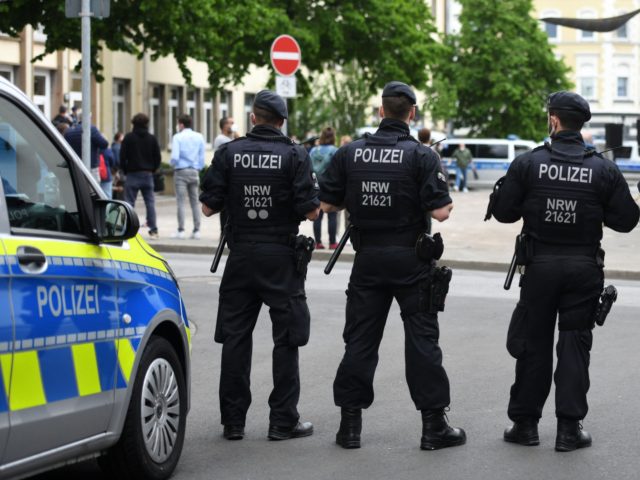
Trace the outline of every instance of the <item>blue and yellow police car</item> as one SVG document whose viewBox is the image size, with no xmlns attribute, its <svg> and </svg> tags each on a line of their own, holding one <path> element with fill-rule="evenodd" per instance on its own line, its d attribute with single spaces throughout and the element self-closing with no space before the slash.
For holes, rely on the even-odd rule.
<svg viewBox="0 0 640 480">
<path fill-rule="evenodd" d="M 137 233 L 139 225 L 135 212 L 124 202 L 106 199 L 97 182 L 51 124 L 19 89 L 0 77 L 0 478 L 19 478 L 67 463 L 98 456 L 101 466 L 121 478 L 166 479 L 172 474 L 182 452 L 189 401 L 190 356 L 190 330 L 181 293 L 169 265 Z"/>
</svg>

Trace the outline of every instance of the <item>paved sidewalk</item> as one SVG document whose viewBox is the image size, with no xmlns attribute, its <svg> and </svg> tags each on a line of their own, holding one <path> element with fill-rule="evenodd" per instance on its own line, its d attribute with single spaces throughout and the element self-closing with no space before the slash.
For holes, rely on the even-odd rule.
<svg viewBox="0 0 640 480">
<path fill-rule="evenodd" d="M 521 223 L 511 224 L 500 224 L 494 219 L 488 222 L 483 221 L 490 191 L 484 189 L 466 193 L 452 192 L 454 207 L 451 217 L 443 223 L 434 223 L 433 232 L 441 232 L 445 242 L 445 251 L 440 263 L 459 268 L 506 271 L 512 256 L 515 238 L 521 227 Z M 160 239 L 149 241 L 147 228 L 141 227 L 141 234 L 159 252 L 205 253 L 213 255 L 220 235 L 220 227 L 218 215 L 208 218 L 202 217 L 201 240 L 181 240 L 169 238 L 177 229 L 177 222 L 175 197 L 160 195 L 155 198 Z M 606 252 L 605 271 L 608 277 L 640 279 L 640 227 L 626 235 L 604 228 L 603 248 Z M 301 225 L 300 232 L 313 237 L 312 222 L 305 221 Z M 347 245 L 340 258 L 343 261 L 351 261 L 355 252 Z M 141 223 L 145 222 L 144 204 L 139 197 L 136 207 Z M 328 259 L 331 251 L 314 251 L 314 259 L 324 261 Z M 193 226 L 189 207 L 187 207 L 186 232 L 190 233 Z M 323 224 L 323 243 L 328 246 L 327 220 Z M 339 226 L 338 236 L 342 234 L 344 223 L 341 215 L 338 222 Z M 634 196 L 637 200 L 639 196 L 634 192 Z"/>
</svg>

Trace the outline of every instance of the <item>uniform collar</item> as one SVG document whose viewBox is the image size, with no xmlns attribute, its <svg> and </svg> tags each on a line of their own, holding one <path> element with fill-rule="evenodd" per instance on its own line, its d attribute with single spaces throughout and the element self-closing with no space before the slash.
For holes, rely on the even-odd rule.
<svg viewBox="0 0 640 480">
<path fill-rule="evenodd" d="M 284 136 L 281 130 L 269 125 L 262 124 L 260 125 L 255 125 L 251 131 L 252 134 L 258 136 L 266 136 L 270 137 L 277 136 Z"/>
<path fill-rule="evenodd" d="M 571 131 L 562 131 L 555 134 L 551 137 L 551 159 L 558 161 L 566 161 L 578 163 L 582 163 L 586 148 L 582 137 L 579 132 Z"/>
<path fill-rule="evenodd" d="M 395 119 L 387 118 L 383 118 L 375 135 L 394 136 L 406 136 L 410 135 L 410 130 L 408 125 L 403 121 Z"/>
</svg>

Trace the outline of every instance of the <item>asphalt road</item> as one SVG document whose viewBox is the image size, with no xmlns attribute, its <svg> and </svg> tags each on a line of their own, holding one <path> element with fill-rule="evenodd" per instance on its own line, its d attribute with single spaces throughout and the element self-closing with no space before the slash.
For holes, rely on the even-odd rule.
<svg viewBox="0 0 640 480">
<path fill-rule="evenodd" d="M 502 431 L 508 424 L 506 408 L 515 362 L 505 351 L 506 329 L 519 292 L 517 287 L 506 293 L 502 288 L 504 274 L 489 272 L 455 271 L 445 314 L 441 315 L 441 344 L 451 384 L 452 403 L 449 418 L 452 424 L 467 429 L 468 445 L 432 452 L 419 450 L 421 422 L 411 402 L 404 378 L 403 332 L 397 307 L 393 306 L 382 343 L 375 383 L 376 401 L 363 415 L 362 449 L 346 451 L 333 444 L 340 414 L 332 399 L 332 382 L 343 351 L 342 335 L 346 286 L 351 264 L 338 263 L 330 278 L 321 273 L 324 264 L 313 262 L 306 289 L 312 314 L 312 341 L 300 353 L 302 390 L 299 408 L 303 420 L 313 421 L 316 433 L 311 437 L 283 442 L 267 442 L 268 413 L 267 402 L 271 387 L 271 354 L 270 321 L 264 308 L 254 335 L 252 382 L 253 402 L 247 418 L 246 439 L 232 443 L 221 438 L 217 393 L 221 346 L 212 342 L 220 274 L 208 275 L 210 256 L 172 254 L 167 256 L 180 279 L 190 319 L 197 327 L 193 345 L 193 396 L 185 447 L 174 479 L 413 479 L 423 477 L 442 479 L 548 478 L 559 479 L 639 478 L 637 421 L 640 416 L 639 348 L 640 324 L 637 320 L 640 303 L 640 282 L 615 281 L 620 297 L 604 328 L 596 328 L 592 354 L 590 412 L 583 425 L 594 436 L 594 447 L 566 454 L 554 452 L 555 422 L 552 391 L 540 427 L 541 446 L 523 447 L 502 442 Z M 94 462 L 87 462 L 36 477 L 40 479 L 104 479 Z"/>
</svg>

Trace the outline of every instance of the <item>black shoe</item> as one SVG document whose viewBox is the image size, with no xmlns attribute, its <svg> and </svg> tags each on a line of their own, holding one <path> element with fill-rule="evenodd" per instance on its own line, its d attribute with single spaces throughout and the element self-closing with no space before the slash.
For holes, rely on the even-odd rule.
<svg viewBox="0 0 640 480">
<path fill-rule="evenodd" d="M 424 450 L 434 450 L 449 447 L 462 445 L 466 443 L 466 434 L 464 430 L 459 428 L 453 428 L 449 426 L 443 409 L 422 411 L 423 428 L 420 449 Z"/>
<path fill-rule="evenodd" d="M 309 436 L 313 434 L 313 425 L 309 422 L 298 422 L 294 427 L 286 427 L 273 425 L 269 425 L 268 436 L 269 440 L 284 440 L 294 438 Z"/>
<path fill-rule="evenodd" d="M 555 450 L 561 452 L 567 452 L 582 448 L 590 447 L 592 443 L 592 439 L 590 434 L 582 429 L 582 426 L 579 421 L 560 418 L 558 418 L 557 433 Z"/>
<path fill-rule="evenodd" d="M 223 437 L 228 440 L 239 440 L 243 439 L 244 435 L 244 425 L 224 425 L 223 433 Z"/>
<path fill-rule="evenodd" d="M 512 426 L 505 429 L 503 437 L 506 442 L 515 443 L 526 446 L 534 446 L 539 445 L 538 425 L 538 421 L 532 418 L 525 418 L 513 423 Z"/>
<path fill-rule="evenodd" d="M 337 444 L 346 449 L 351 449 L 360 448 L 360 437 L 362 425 L 361 409 L 357 409 L 341 408 L 341 417 L 340 428 L 336 435 L 336 444 Z"/>
</svg>

